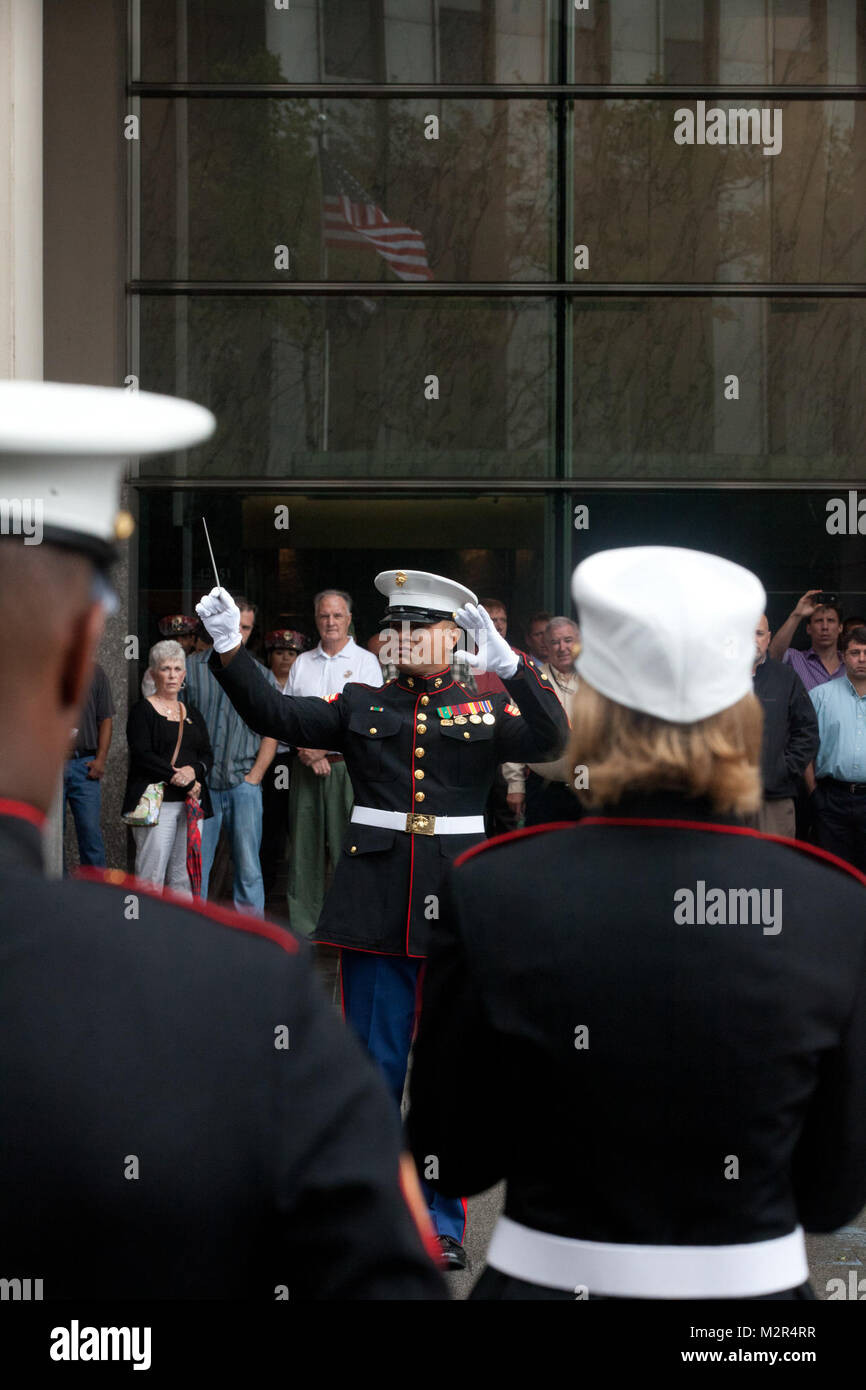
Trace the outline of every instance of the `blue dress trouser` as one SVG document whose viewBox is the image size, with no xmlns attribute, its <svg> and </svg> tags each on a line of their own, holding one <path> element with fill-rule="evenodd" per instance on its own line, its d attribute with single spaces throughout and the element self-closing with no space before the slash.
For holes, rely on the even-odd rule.
<svg viewBox="0 0 866 1390">
<path fill-rule="evenodd" d="M 381 1069 L 399 1112 L 401 1105 L 415 1021 L 419 971 L 425 962 L 421 959 L 385 955 L 342 948 L 341 953 L 341 984 L 344 1015 Z M 421 1183 L 435 1230 L 439 1235 L 449 1235 L 462 1244 L 465 1236 L 466 1212 L 464 1199 L 441 1196 L 422 1176 Z"/>
</svg>

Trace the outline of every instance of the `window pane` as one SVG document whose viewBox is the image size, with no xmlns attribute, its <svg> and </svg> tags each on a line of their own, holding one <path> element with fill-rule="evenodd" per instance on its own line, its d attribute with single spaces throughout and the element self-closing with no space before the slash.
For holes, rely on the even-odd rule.
<svg viewBox="0 0 866 1390">
<path fill-rule="evenodd" d="M 772 119 L 781 147 L 778 154 L 763 154 L 764 144 L 677 144 L 674 132 L 689 133 L 684 111 L 696 117 L 695 135 L 707 132 L 700 118 L 702 109 L 714 133 L 764 137 L 759 131 L 762 116 L 750 117 L 746 101 L 711 98 L 704 103 L 646 100 L 576 102 L 574 110 L 574 241 L 588 245 L 590 270 L 575 275 L 580 280 L 792 283 L 851 282 L 866 279 L 866 103 L 846 101 L 794 101 L 765 103 L 766 133 L 773 140 Z"/>
<path fill-rule="evenodd" d="M 686 84 L 706 83 L 851 84 L 866 81 L 866 17 L 861 0 L 721 0 L 593 0 L 586 10 L 572 10 L 574 82 L 584 83 L 641 84 L 645 83 Z"/>
<path fill-rule="evenodd" d="M 139 584 L 143 659 L 159 636 L 157 622 L 164 614 L 193 611 L 194 603 L 213 586 L 213 574 L 201 520 L 205 516 L 221 581 L 232 592 L 245 594 L 260 606 L 250 648 L 261 655 L 261 636 L 274 627 L 292 627 L 318 641 L 312 614 L 314 594 L 332 585 L 352 593 L 355 636 L 362 646 L 377 631 L 387 603 L 372 584 L 375 574 L 405 563 L 459 580 L 480 596 L 498 596 L 508 607 L 510 640 L 522 645 L 525 621 L 543 604 L 544 499 L 494 494 L 476 498 L 451 494 L 443 486 L 423 497 L 387 497 L 367 492 L 362 496 L 307 496 L 282 489 L 271 494 L 245 492 L 237 488 L 175 491 L 153 485 L 141 490 L 139 528 L 148 543 L 139 545 Z M 275 530 L 274 507 L 289 506 L 289 529 Z"/>
<path fill-rule="evenodd" d="M 717 553 L 750 569 L 759 576 L 768 594 L 767 614 L 771 630 L 779 629 L 805 590 L 816 586 L 839 595 L 845 616 L 866 612 L 865 574 L 862 559 L 862 536 L 827 533 L 828 503 L 835 493 L 809 490 L 674 489 L 658 488 L 603 490 L 581 489 L 572 500 L 589 508 L 589 528 L 574 532 L 571 557 L 574 566 L 591 553 L 620 546 L 647 545 L 684 546 Z M 795 634 L 793 646 L 809 646 L 802 623 Z"/>
<path fill-rule="evenodd" d="M 273 0 L 189 0 L 182 6 L 175 0 L 145 0 L 140 4 L 141 78 L 148 81 L 347 82 L 539 83 L 555 80 L 556 65 L 551 66 L 551 45 L 558 33 L 559 0 L 525 0 L 493 4 L 488 0 L 317 0 L 294 0 L 279 10 Z"/>
<path fill-rule="evenodd" d="M 320 104 L 301 99 L 143 100 L 141 138 L 141 275 L 146 279 L 393 280 L 397 278 L 484 281 L 550 280 L 555 180 L 554 113 L 543 100 L 327 100 Z M 425 139 L 425 116 L 438 115 L 439 139 Z M 319 144 L 324 130 L 328 146 L 323 159 Z"/>
<path fill-rule="evenodd" d="M 724 298 L 650 298 L 642 300 L 575 301 L 572 308 L 574 366 L 573 467 L 575 476 L 594 478 L 810 480 L 863 477 L 866 400 L 862 389 L 866 352 L 866 303 L 862 299 L 774 301 Z"/>
<path fill-rule="evenodd" d="M 209 476 L 342 477 L 529 477 L 546 475 L 551 468 L 553 422 L 554 308 L 549 300 L 421 299 L 192 297 L 143 296 L 140 308 L 141 388 L 187 396 L 212 408 L 220 424 L 216 437 L 179 464 L 173 459 L 143 460 L 141 468 L 158 477 L 187 472 Z"/>
</svg>

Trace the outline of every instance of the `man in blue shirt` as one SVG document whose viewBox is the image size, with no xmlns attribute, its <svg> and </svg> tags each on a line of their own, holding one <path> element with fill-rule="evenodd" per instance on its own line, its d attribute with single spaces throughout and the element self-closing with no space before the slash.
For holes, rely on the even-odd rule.
<svg viewBox="0 0 866 1390">
<path fill-rule="evenodd" d="M 844 677 L 815 687 L 809 693 L 818 718 L 820 744 L 816 760 L 816 787 L 812 797 L 817 844 L 851 863 L 862 871 L 866 869 L 866 626 L 850 630 L 843 639 Z"/>
</svg>

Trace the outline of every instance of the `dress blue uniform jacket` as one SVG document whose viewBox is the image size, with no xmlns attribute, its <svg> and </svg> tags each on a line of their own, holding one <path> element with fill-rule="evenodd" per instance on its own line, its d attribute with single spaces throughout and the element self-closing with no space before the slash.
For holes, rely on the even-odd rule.
<svg viewBox="0 0 866 1390">
<path fill-rule="evenodd" d="M 467 1196 L 507 1180 L 506 1216 L 532 1229 L 588 1241 L 648 1245 L 728 1245 L 783 1237 L 799 1224 L 810 1231 L 829 1232 L 858 1215 L 866 1198 L 866 878 L 842 861 L 796 842 L 758 834 L 713 813 L 708 804 L 669 793 L 632 801 L 564 828 L 544 827 L 503 837 L 467 855 L 453 873 L 428 962 L 412 1078 L 408 1133 L 417 1161 L 437 1156 L 440 1192 Z M 778 920 L 755 922 L 729 890 L 780 890 Z M 675 919 L 683 888 L 694 893 L 694 922 Z M 719 888 L 725 895 L 725 923 L 700 904 Z"/>
<path fill-rule="evenodd" d="M 398 1190 L 399 1127 L 392 1103 L 370 1061 L 317 987 L 308 951 L 290 934 L 257 919 L 161 897 L 119 871 L 87 870 L 89 881 L 49 881 L 43 876 L 38 812 L 18 803 L 0 802 L 0 1222 L 3 1278 L 42 1279 L 44 1300 L 135 1299 L 299 1300 L 445 1298 L 442 1284 Z"/>
<path fill-rule="evenodd" d="M 504 681 L 508 694 L 474 695 L 453 681 L 450 671 L 424 677 L 402 674 L 379 689 L 352 682 L 332 699 L 285 696 L 261 680 L 250 655 L 242 647 L 225 667 L 213 653 L 210 667 L 244 720 L 257 733 L 301 746 L 343 751 L 357 806 L 417 815 L 483 816 L 497 766 L 504 761 L 542 761 L 557 757 L 567 736 L 567 720 L 548 680 L 521 656 L 516 676 Z M 459 854 L 483 838 L 483 832 L 465 835 L 411 833 L 400 829 L 350 824 L 313 941 L 389 954 L 425 957 L 446 870 Z M 490 723 L 464 715 L 453 721 L 439 711 L 481 700 L 491 705 Z"/>
</svg>

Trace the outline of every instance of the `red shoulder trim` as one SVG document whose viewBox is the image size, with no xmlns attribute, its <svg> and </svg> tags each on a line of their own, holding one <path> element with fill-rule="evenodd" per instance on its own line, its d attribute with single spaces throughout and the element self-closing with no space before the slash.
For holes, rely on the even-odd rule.
<svg viewBox="0 0 866 1390">
<path fill-rule="evenodd" d="M 549 823 L 523 828 L 493 837 L 474 846 L 463 852 L 454 862 L 455 867 L 459 867 L 469 859 L 474 856 L 493 847 L 544 832 L 573 828 L 580 822 L 567 821 Z"/>
<path fill-rule="evenodd" d="M 597 825 L 636 826 L 660 826 L 668 828 L 702 830 L 714 833 L 738 835 L 774 842 L 791 847 L 802 853 L 810 855 L 848 873 L 866 886 L 866 875 L 846 861 L 828 851 L 796 839 L 761 832 L 749 827 L 707 822 L 693 822 L 688 820 L 643 818 L 587 816 L 574 824 L 578 826 Z"/>
<path fill-rule="evenodd" d="M 535 663 L 526 654 L 521 652 L 520 654 L 524 659 L 524 670 L 531 673 L 535 678 L 537 683 L 541 689 L 552 694 L 559 704 L 552 680 L 548 677 L 543 676 Z"/>
<path fill-rule="evenodd" d="M 27 821 L 42 831 L 46 822 L 46 817 L 44 813 L 27 803 L 12 799 L 0 798 L 0 815 L 4 815 Z"/>
<path fill-rule="evenodd" d="M 295 938 L 276 925 L 199 899 L 190 900 L 169 890 L 161 891 L 118 869 L 102 869 L 88 866 L 75 871 L 73 878 L 102 883 L 112 886 L 128 888 L 136 893 L 169 903 L 224 925 L 265 937 L 283 948 L 289 954 L 297 953 L 299 946 Z"/>
</svg>

